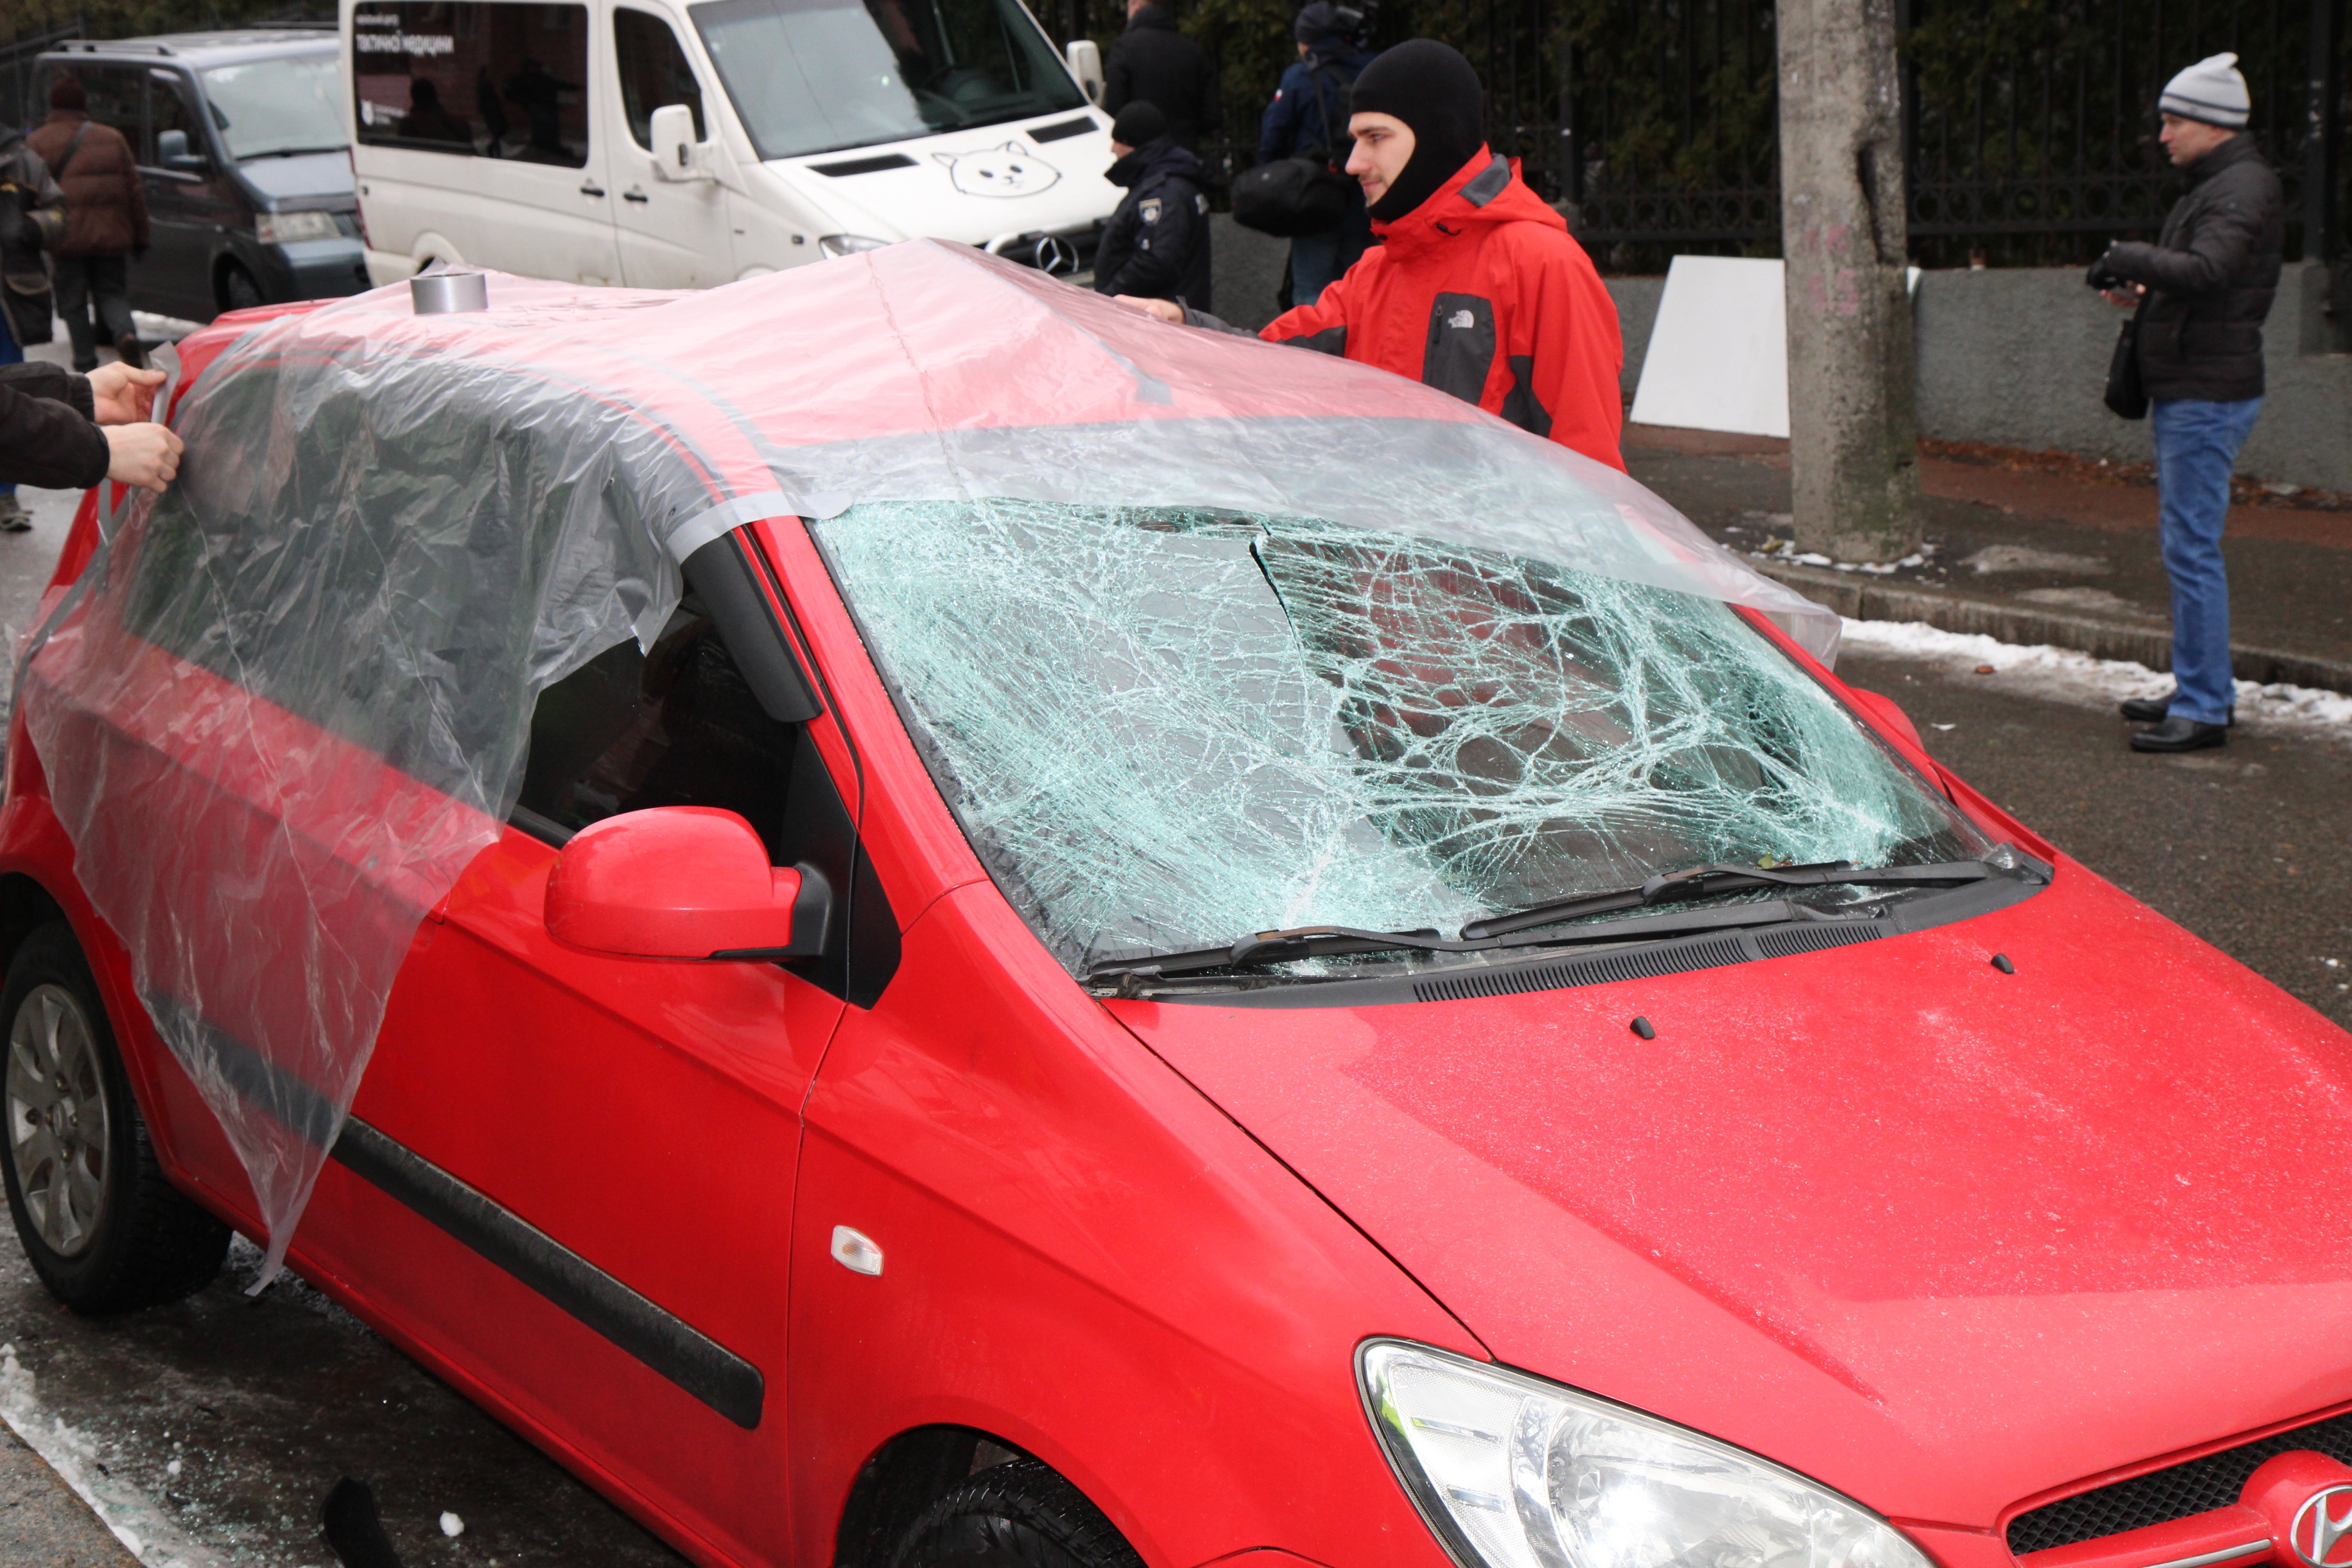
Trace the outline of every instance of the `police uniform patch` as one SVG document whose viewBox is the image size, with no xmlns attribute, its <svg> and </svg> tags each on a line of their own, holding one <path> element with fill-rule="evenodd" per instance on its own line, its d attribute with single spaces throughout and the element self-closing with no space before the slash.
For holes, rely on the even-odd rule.
<svg viewBox="0 0 2352 1568">
<path fill-rule="evenodd" d="M 1162 209 L 1162 201 L 1157 197 L 1142 201 L 1138 208 L 1142 221 L 1148 225 L 1156 225 L 1160 220 Z"/>
</svg>

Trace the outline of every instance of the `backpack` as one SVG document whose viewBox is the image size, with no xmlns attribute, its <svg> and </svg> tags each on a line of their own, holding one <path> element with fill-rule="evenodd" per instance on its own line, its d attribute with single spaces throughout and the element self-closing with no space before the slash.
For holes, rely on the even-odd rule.
<svg viewBox="0 0 2352 1568">
<path fill-rule="evenodd" d="M 1335 93 L 1344 104 L 1346 81 L 1337 79 L 1338 68 L 1326 60 L 1314 70 L 1322 141 L 1298 154 L 1256 165 L 1235 176 L 1232 184 L 1233 215 L 1236 224 L 1280 237 L 1296 237 L 1332 228 L 1346 216 L 1354 183 L 1331 165 L 1331 149 L 1345 142 L 1344 125 L 1335 132 L 1329 106 Z"/>
<path fill-rule="evenodd" d="M 7 329 L 19 348 L 47 343 L 53 338 L 55 310 L 41 231 L 26 209 L 39 195 L 9 179 L 0 178 L 0 310 L 5 310 Z"/>
</svg>

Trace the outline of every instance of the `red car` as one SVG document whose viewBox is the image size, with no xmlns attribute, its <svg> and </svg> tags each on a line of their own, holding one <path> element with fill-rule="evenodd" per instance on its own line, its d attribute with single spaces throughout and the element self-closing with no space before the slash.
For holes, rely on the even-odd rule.
<svg viewBox="0 0 2352 1568">
<path fill-rule="evenodd" d="M 194 1289 L 239 1228 L 702 1563 L 1554 1568 L 2187 1568 L 2352 1562 L 2352 1283 L 2333 1235 L 2347 1182 L 2352 1040 L 2070 860 L 1935 764 L 1898 710 L 1829 673 L 1834 624 L 1748 574 L 1636 487 L 1431 391 L 1328 358 L 1162 325 L 975 252 L 914 243 L 691 297 L 490 280 L 487 313 L 412 316 L 404 292 L 226 319 L 185 344 L 184 479 L 161 501 L 82 520 L 19 678 L 0 826 L 10 1206 L 32 1262 L 67 1304 L 105 1312 Z"/>
</svg>

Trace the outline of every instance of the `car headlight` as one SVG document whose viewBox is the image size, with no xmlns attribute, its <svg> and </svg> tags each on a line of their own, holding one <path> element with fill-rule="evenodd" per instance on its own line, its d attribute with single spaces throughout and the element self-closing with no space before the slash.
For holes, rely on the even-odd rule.
<svg viewBox="0 0 2352 1568">
<path fill-rule="evenodd" d="M 837 258 L 859 252 L 881 248 L 894 242 L 867 237 L 844 234 L 822 236 L 818 240 L 819 248 L 826 258 Z"/>
<path fill-rule="evenodd" d="M 1387 1458 L 1433 1531 L 1463 1568 L 1931 1568 L 1924 1553 L 1883 1520 L 1825 1488 L 1737 1448 L 1624 1407 L 1515 1372 L 1415 1344 L 1372 1340 L 1359 1349 L 1359 1374 L 1369 1414 Z"/>
<path fill-rule="evenodd" d="M 257 216 L 256 226 L 257 237 L 263 243 L 275 244 L 339 237 L 341 231 L 332 212 L 313 210 L 284 213 L 263 213 Z"/>
</svg>

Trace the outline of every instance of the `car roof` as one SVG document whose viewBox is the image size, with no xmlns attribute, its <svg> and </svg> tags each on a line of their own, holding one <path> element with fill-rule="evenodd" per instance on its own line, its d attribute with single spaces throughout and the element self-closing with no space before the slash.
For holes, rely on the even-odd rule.
<svg viewBox="0 0 2352 1568">
<path fill-rule="evenodd" d="M 1284 514 L 1434 537 L 1783 614 L 1807 648 L 1833 658 L 1836 615 L 1761 575 L 1620 471 L 1530 436 L 1442 391 L 1344 359 L 1159 321 L 1110 300 L 968 247 L 916 239 L 702 291 L 660 293 L 489 275 L 487 310 L 419 315 L 397 286 L 334 300 L 292 320 L 253 323 L 231 316 L 181 345 L 191 368 L 248 331 L 243 360 L 269 360 L 325 395 L 380 399 L 384 408 L 458 410 L 472 418 L 605 422 L 618 438 L 658 430 L 645 472 L 621 476 L 682 530 L 704 539 L 756 515 L 830 518 L 859 501 L 951 500 L 984 497 L 1096 508 L 1160 507 L 1244 514 Z M 412 438 L 427 441 L 436 425 L 417 419 Z"/>
<path fill-rule="evenodd" d="M 71 39 L 43 54 L 42 60 L 55 62 L 98 59 L 142 63 L 182 62 L 201 68 L 265 58 L 311 54 L 334 54 L 339 43 L 331 27 L 310 28 L 285 26 L 178 33 L 108 40 Z"/>
</svg>

